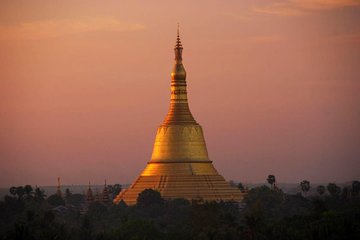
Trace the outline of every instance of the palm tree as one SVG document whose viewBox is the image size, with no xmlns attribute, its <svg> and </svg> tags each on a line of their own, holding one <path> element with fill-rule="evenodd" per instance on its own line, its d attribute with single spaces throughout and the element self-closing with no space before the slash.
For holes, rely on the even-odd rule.
<svg viewBox="0 0 360 240">
<path fill-rule="evenodd" d="M 269 175 L 267 179 L 268 182 L 271 186 L 273 190 L 275 189 L 276 181 L 276 179 L 274 175 Z"/>
<path fill-rule="evenodd" d="M 237 188 L 242 192 L 246 191 L 245 190 L 245 189 L 242 183 L 240 183 L 242 182 L 238 183 Z"/>
<path fill-rule="evenodd" d="M 29 199 L 30 199 L 33 192 L 33 187 L 32 189 L 31 185 L 25 185 L 24 189 L 25 195 L 26 193 L 26 198 Z"/>
<path fill-rule="evenodd" d="M 303 180 L 300 184 L 302 192 L 303 192 L 304 197 L 306 197 L 307 193 L 310 189 L 310 182 L 307 180 Z"/>
<path fill-rule="evenodd" d="M 350 191 L 349 191 L 348 187 L 344 187 L 342 190 L 341 196 L 343 200 L 347 200 L 350 196 L 348 195 L 350 195 Z"/>
<path fill-rule="evenodd" d="M 15 197 L 17 193 L 16 192 L 16 188 L 17 187 L 13 186 L 9 189 L 10 194 L 11 194 Z"/>
<path fill-rule="evenodd" d="M 326 189 L 325 186 L 321 185 L 317 186 L 317 189 L 316 189 L 319 195 L 321 196 L 325 193 Z"/>
<path fill-rule="evenodd" d="M 351 192 L 353 197 L 354 195 L 354 197 L 358 195 L 360 191 L 360 182 L 358 181 L 353 181 L 352 183 L 352 187 Z"/>
<path fill-rule="evenodd" d="M 23 195 L 25 194 L 25 190 L 23 186 L 18 186 L 20 187 L 16 187 L 16 193 L 18 196 L 19 201 L 21 198 L 22 200 Z"/>
<path fill-rule="evenodd" d="M 65 199 L 66 199 L 70 197 L 71 197 L 72 194 L 69 188 L 66 188 L 65 193 Z"/>
<path fill-rule="evenodd" d="M 327 189 L 331 196 L 335 197 L 339 196 L 340 192 L 341 192 L 341 188 L 334 183 L 330 183 L 327 185 Z"/>
<path fill-rule="evenodd" d="M 34 195 L 35 199 L 41 201 L 45 199 L 46 195 L 45 196 L 45 191 L 41 189 L 38 187 L 35 188 L 35 193 Z"/>
<path fill-rule="evenodd" d="M 120 193 L 122 189 L 122 185 L 118 184 L 114 184 L 113 186 L 113 190 L 114 196 L 116 196 Z"/>
</svg>

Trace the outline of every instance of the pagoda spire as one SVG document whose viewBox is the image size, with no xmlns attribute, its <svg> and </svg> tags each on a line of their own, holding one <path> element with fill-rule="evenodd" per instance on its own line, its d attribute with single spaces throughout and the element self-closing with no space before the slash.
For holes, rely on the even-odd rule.
<svg viewBox="0 0 360 240">
<path fill-rule="evenodd" d="M 183 48 L 180 37 L 179 28 L 179 23 L 177 29 L 177 34 L 176 43 L 174 47 L 175 59 L 175 65 L 171 73 L 172 80 L 177 80 L 181 81 L 182 80 L 186 87 L 186 81 L 185 83 L 186 76 L 186 72 L 184 67 L 182 63 L 182 56 Z"/>
<path fill-rule="evenodd" d="M 170 108 L 168 113 L 164 121 L 163 125 L 172 125 L 193 124 L 197 124 L 190 111 L 188 104 L 187 92 L 186 73 L 184 66 L 182 62 L 182 55 L 183 47 L 180 39 L 179 28 L 178 24 L 176 43 L 174 48 L 175 56 L 175 63 L 173 69 L 171 73 L 171 91 Z"/>
<path fill-rule="evenodd" d="M 177 31 L 177 35 L 176 44 L 174 49 L 175 53 L 175 59 L 176 63 L 181 63 L 182 61 L 182 51 L 183 49 L 180 37 L 179 28 L 179 24 L 178 22 Z"/>
</svg>

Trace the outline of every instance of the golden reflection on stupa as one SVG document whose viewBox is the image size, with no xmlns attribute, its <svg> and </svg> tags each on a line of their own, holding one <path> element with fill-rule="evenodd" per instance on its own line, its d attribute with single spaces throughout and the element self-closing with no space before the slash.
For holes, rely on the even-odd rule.
<svg viewBox="0 0 360 240">
<path fill-rule="evenodd" d="M 163 122 L 158 128 L 155 140 L 152 156 L 146 167 L 140 175 L 129 188 L 124 190 L 114 199 L 114 203 L 118 203 L 122 200 L 129 205 L 135 204 L 139 193 L 146 189 L 150 188 L 159 191 L 164 199 L 184 198 L 188 200 L 205 201 L 239 201 L 244 197 L 238 188 L 232 186 L 217 172 L 208 156 L 207 150 L 202 128 L 195 120 L 190 111 L 188 103 L 187 93 L 186 72 L 182 62 L 182 53 L 183 49 L 180 38 L 178 27 L 176 44 L 174 49 L 175 53 L 175 64 L 171 74 L 171 94 L 169 111 Z"/>
</svg>

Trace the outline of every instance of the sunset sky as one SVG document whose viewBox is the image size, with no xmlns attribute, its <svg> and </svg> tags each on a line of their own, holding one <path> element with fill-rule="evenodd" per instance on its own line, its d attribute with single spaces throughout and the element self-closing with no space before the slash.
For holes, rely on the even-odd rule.
<svg viewBox="0 0 360 240">
<path fill-rule="evenodd" d="M 174 63 L 173 49 L 176 38 L 176 28 L 178 21 L 184 50 L 183 55 L 187 76 L 190 107 L 195 118 L 203 128 L 210 158 L 219 172 L 227 179 L 249 183 L 265 182 L 268 174 L 275 174 L 279 182 L 296 183 L 306 179 L 313 183 L 349 181 L 360 178 L 360 0 L 281 0 L 272 2 L 267 0 L 227 1 L 24 1 L 1 0 L 0 8 L 0 186 L 28 184 L 37 185 L 55 185 L 57 177 L 61 177 L 63 184 L 103 183 L 105 178 L 111 183 L 131 183 L 145 167 L 150 158 L 157 128 L 162 122 L 168 110 L 170 94 L 170 73 Z"/>
</svg>

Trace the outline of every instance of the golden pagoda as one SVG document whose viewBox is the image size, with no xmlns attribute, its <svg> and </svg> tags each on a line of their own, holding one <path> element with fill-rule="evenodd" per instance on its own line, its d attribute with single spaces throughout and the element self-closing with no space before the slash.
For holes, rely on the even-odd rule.
<svg viewBox="0 0 360 240">
<path fill-rule="evenodd" d="M 243 196 L 239 189 L 230 185 L 216 170 L 208 156 L 207 150 L 202 128 L 195 120 L 190 111 L 188 104 L 187 92 L 186 73 L 182 61 L 182 54 L 183 48 L 180 40 L 178 28 L 175 49 L 175 64 L 171 74 L 171 88 L 170 109 L 164 121 L 158 128 L 155 140 L 152 156 L 146 167 L 140 175 L 129 188 L 122 191 L 114 200 L 116 204 L 122 201 L 129 205 L 136 204 L 138 195 L 144 190 L 150 188 L 159 191 L 164 199 L 168 199 L 183 198 L 192 201 L 234 201 L 238 202 L 242 200 Z"/>
</svg>

